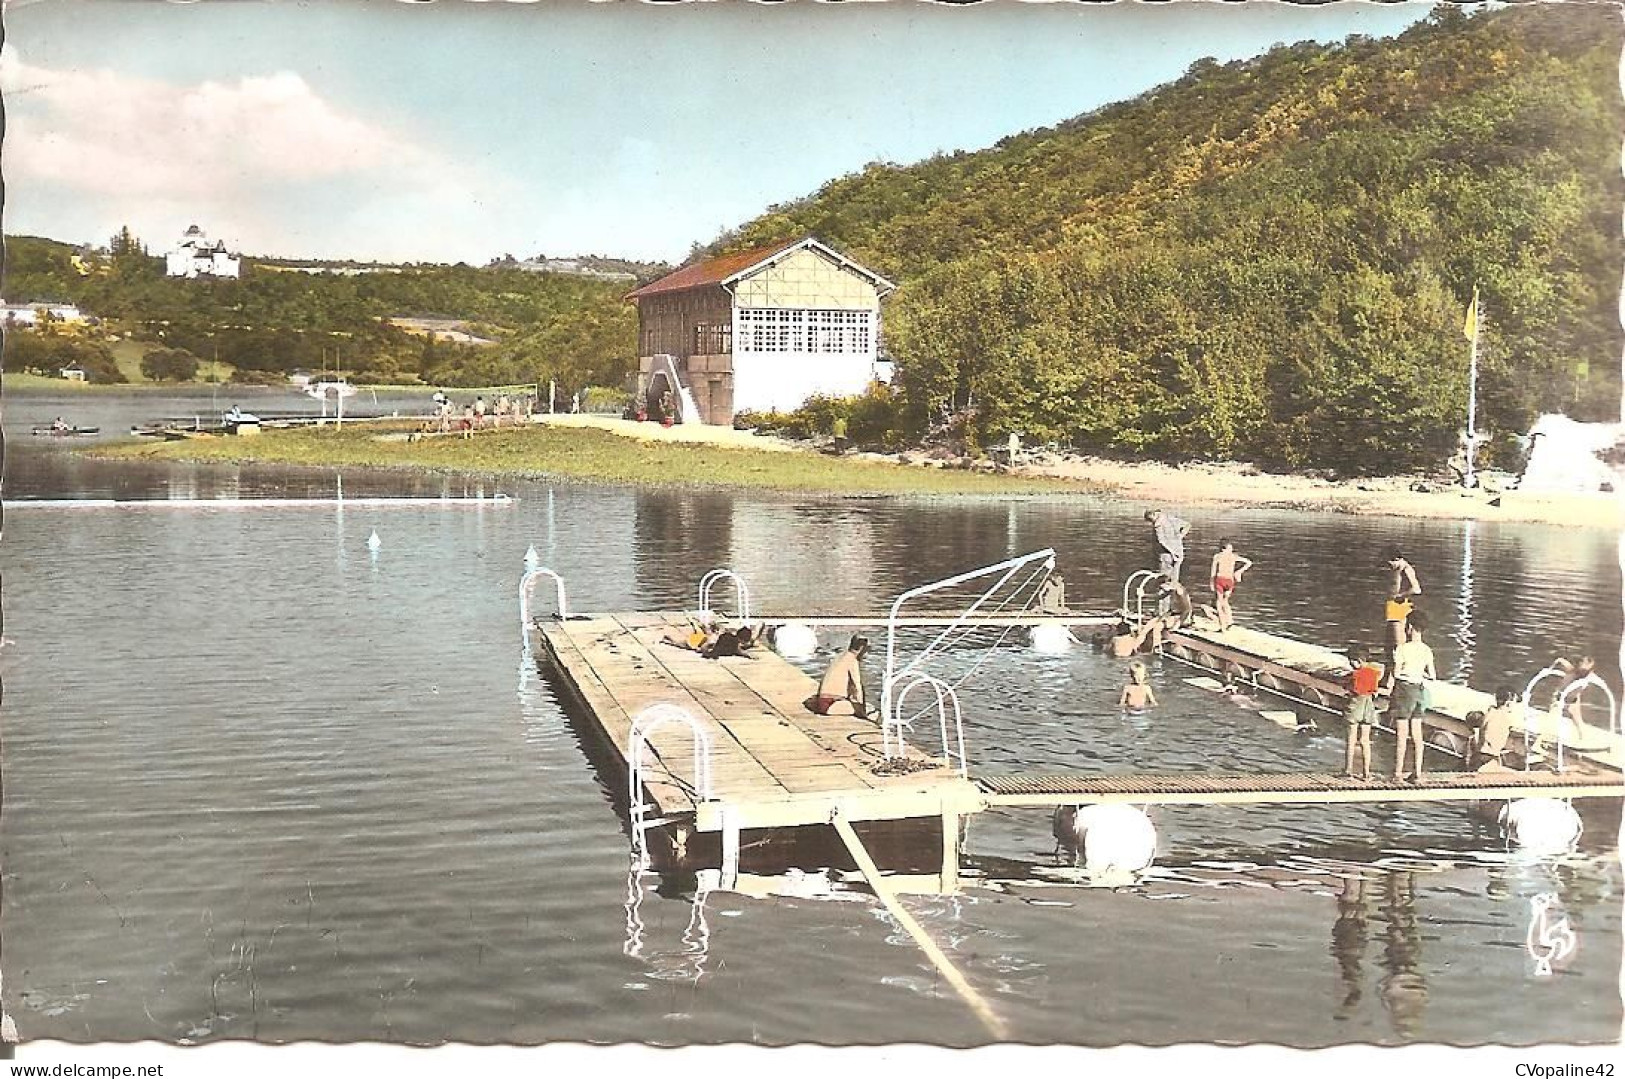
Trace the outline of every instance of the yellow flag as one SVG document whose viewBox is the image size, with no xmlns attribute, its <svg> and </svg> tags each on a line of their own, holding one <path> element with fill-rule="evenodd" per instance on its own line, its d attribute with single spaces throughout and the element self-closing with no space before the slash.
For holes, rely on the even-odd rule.
<svg viewBox="0 0 1625 1079">
<path fill-rule="evenodd" d="M 1474 340 L 1477 332 L 1478 316 L 1478 290 L 1475 285 L 1473 298 L 1467 309 L 1464 325 L 1464 336 L 1470 341 Z"/>
</svg>

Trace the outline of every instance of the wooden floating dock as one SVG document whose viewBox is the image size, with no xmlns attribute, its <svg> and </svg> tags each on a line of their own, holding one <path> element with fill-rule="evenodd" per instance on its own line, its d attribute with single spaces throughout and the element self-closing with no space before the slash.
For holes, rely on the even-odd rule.
<svg viewBox="0 0 1625 1079">
<path fill-rule="evenodd" d="M 814 679 L 764 648 L 747 657 L 712 659 L 660 641 L 668 630 L 688 630 L 686 613 L 603 615 L 535 623 L 562 680 L 587 707 L 606 742 L 616 750 L 623 776 L 630 767 L 632 721 L 648 706 L 667 703 L 685 710 L 711 734 L 711 799 L 697 790 L 693 734 L 679 723 L 658 727 L 649 740 L 650 766 L 644 773 L 645 794 L 664 825 L 673 857 L 681 857 L 692 833 L 719 833 L 725 881 L 736 873 L 742 831 L 830 825 L 837 816 L 863 830 L 875 822 L 915 822 L 941 847 L 938 868 L 945 891 L 957 886 L 959 820 L 982 806 L 977 788 L 945 763 L 910 747 L 904 774 L 890 774 L 881 753 L 881 731 L 874 722 L 854 716 L 814 716 L 802 703 L 817 691 Z"/>
<path fill-rule="evenodd" d="M 1258 687 L 1321 710 L 1341 712 L 1348 694 L 1343 680 L 1351 668 L 1344 652 L 1238 626 L 1222 632 L 1212 625 L 1196 624 L 1167 635 L 1163 647 L 1164 655 L 1204 669 L 1243 676 Z M 1491 694 L 1443 681 L 1429 683 L 1432 706 L 1423 717 L 1424 728 L 1442 730 L 1464 741 L 1474 728 L 1466 719 L 1468 712 L 1488 710 L 1494 702 Z M 1582 723 L 1577 740 L 1564 739 L 1564 763 L 1618 774 L 1625 769 L 1625 739 L 1604 728 Z M 1555 757 L 1556 746 L 1549 713 L 1541 711 L 1542 726 L 1533 743 L 1532 759 L 1539 763 Z M 1523 732 L 1515 729 L 1508 746 L 1521 755 Z"/>
<path fill-rule="evenodd" d="M 966 816 L 992 808 L 1126 803 L 1140 805 L 1229 805 L 1513 800 L 1532 797 L 1618 798 L 1625 794 L 1625 775 L 1577 752 L 1567 771 L 1428 772 L 1416 783 L 1381 777 L 1363 780 L 1330 773 L 974 776 L 964 779 L 948 762 L 911 746 L 903 764 L 884 760 L 879 725 L 865 718 L 815 715 L 803 703 L 817 691 L 814 679 L 769 650 L 715 660 L 661 641 L 667 631 L 687 632 L 690 616 L 682 611 L 537 619 L 533 625 L 560 681 L 582 704 L 623 784 L 631 765 L 632 722 L 651 705 L 673 705 L 686 711 L 710 737 L 710 797 L 698 789 L 694 733 L 682 723 L 662 725 L 648 738 L 642 797 L 652 816 L 650 856 L 669 865 L 720 864 L 725 888 L 738 879 L 741 848 L 756 850 L 780 838 L 797 843 L 813 832 L 835 833 L 860 866 L 869 860 L 918 876 L 912 890 L 957 891 L 960 825 Z M 1199 664 L 1216 669 L 1236 660 L 1309 699 L 1340 705 L 1342 654 L 1259 633 L 1231 630 L 1218 645 L 1195 630 L 1173 636 Z M 1442 707 L 1474 703 L 1463 688 Z M 934 731 L 914 733 L 917 742 L 936 735 Z"/>
<path fill-rule="evenodd" d="M 1365 780 L 1334 773 L 1245 774 L 1180 773 L 1149 775 L 1071 775 L 982 777 L 976 780 L 988 806 L 1049 806 L 1097 803 L 1213 805 L 1367 803 L 1463 800 L 1511 800 L 1530 797 L 1625 797 L 1625 776 L 1587 772 L 1428 772 L 1414 783 L 1377 775 Z"/>
<path fill-rule="evenodd" d="M 921 612 L 896 618 L 894 624 L 901 628 L 944 628 L 955 625 L 995 628 L 1030 627 L 1045 624 L 1056 624 L 1070 628 L 1081 627 L 1096 627 L 1114 624 L 1119 618 L 1115 615 L 1095 615 L 1071 612 L 1050 614 L 1033 611 L 1023 611 L 1009 614 L 965 616 L 951 612 Z M 801 616 L 757 615 L 753 613 L 751 620 L 770 627 L 796 623 L 811 627 L 846 628 L 880 627 L 891 622 L 887 613 Z"/>
</svg>

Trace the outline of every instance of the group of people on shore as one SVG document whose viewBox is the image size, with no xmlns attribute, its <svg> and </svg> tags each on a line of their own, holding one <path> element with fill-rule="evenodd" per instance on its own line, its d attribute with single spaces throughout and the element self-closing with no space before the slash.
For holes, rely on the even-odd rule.
<svg viewBox="0 0 1625 1079">
<path fill-rule="evenodd" d="M 436 430 L 443 434 L 451 432 L 454 428 L 467 438 L 472 436 L 472 432 L 489 426 L 498 427 L 508 424 L 528 423 L 535 413 L 536 399 L 532 393 L 513 396 L 502 394 L 489 404 L 483 394 L 464 404 L 458 419 L 455 405 L 450 396 L 439 390 L 433 397 L 434 411 L 432 417 Z"/>
</svg>

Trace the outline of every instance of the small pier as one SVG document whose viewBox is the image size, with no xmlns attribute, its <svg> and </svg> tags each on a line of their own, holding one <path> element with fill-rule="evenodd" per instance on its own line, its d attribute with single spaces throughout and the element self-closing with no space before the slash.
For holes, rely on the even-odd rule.
<svg viewBox="0 0 1625 1079">
<path fill-rule="evenodd" d="M 690 715 L 708 737 L 703 760 L 693 727 L 666 724 L 648 734 L 641 784 L 654 818 L 647 823 L 666 840 L 665 856 L 681 861 L 697 834 L 717 836 L 725 881 L 737 874 L 742 831 L 828 827 L 840 818 L 881 843 L 906 837 L 876 824 L 896 821 L 940 855 L 932 863 L 945 891 L 957 887 L 959 818 L 982 807 L 979 790 L 948 761 L 908 746 L 902 757 L 887 759 L 881 751 L 882 731 L 873 721 L 853 716 L 818 716 L 803 705 L 818 689 L 812 678 L 769 650 L 715 660 L 662 641 L 667 632 L 687 633 L 688 615 L 673 612 L 602 615 L 536 622 L 536 630 L 565 685 L 582 701 L 626 770 L 634 768 L 634 722 L 647 708 L 670 704 Z"/>
<path fill-rule="evenodd" d="M 1167 635 L 1161 652 L 1170 658 L 1209 671 L 1228 675 L 1235 681 L 1322 712 L 1340 713 L 1348 697 L 1344 679 L 1351 667 L 1345 652 L 1239 626 L 1220 632 L 1216 626 L 1197 623 Z M 1495 704 L 1492 695 L 1443 680 L 1429 683 L 1432 703 L 1423 720 L 1425 731 L 1442 731 L 1463 746 L 1474 727 L 1465 719 L 1469 712 L 1487 710 Z M 1589 767 L 1617 775 L 1625 768 L 1625 738 L 1611 729 L 1580 722 L 1563 746 L 1564 766 Z M 1540 728 L 1530 733 L 1530 761 L 1540 763 L 1556 757 L 1556 734 L 1553 716 L 1542 711 Z M 1524 743 L 1523 734 L 1515 730 L 1511 745 L 1521 755 Z M 1391 731 L 1379 714 L 1379 728 Z"/>
</svg>

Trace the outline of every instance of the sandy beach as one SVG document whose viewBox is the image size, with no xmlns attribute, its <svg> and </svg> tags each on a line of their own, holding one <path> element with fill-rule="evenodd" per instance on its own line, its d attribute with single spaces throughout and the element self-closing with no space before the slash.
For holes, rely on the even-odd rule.
<svg viewBox="0 0 1625 1079">
<path fill-rule="evenodd" d="M 1468 490 L 1413 476 L 1334 481 L 1311 476 L 1265 473 L 1250 465 L 1231 463 L 1193 463 L 1180 466 L 1041 453 L 1035 453 L 1011 468 L 982 461 L 978 467 L 1021 475 L 1084 479 L 1112 487 L 1116 498 L 1149 503 L 1291 509 L 1360 515 L 1537 523 L 1618 530 L 1625 526 L 1625 507 L 1619 494 L 1538 493 L 1502 489 L 1510 478 L 1496 473 L 1486 474 L 1483 488 Z M 592 427 L 643 440 L 704 443 L 778 452 L 818 452 L 815 444 L 711 425 L 691 424 L 670 427 L 593 415 L 538 416 L 539 422 L 565 426 Z M 919 453 L 891 454 L 857 453 L 858 459 L 910 462 L 920 467 L 948 467 Z"/>
</svg>

